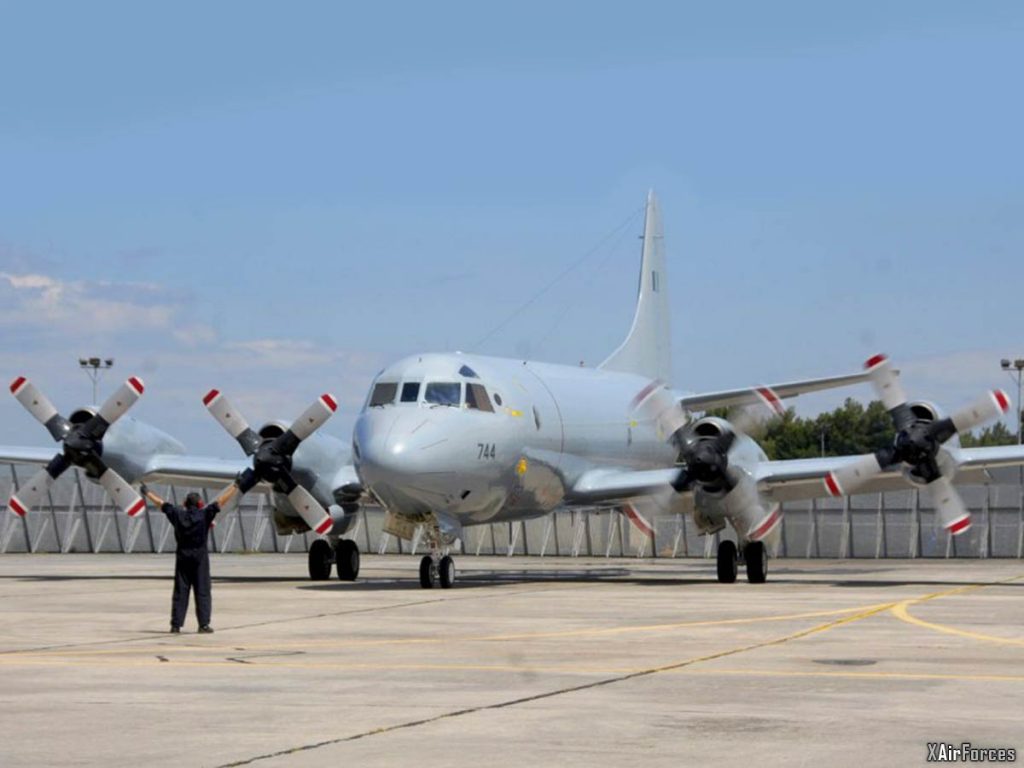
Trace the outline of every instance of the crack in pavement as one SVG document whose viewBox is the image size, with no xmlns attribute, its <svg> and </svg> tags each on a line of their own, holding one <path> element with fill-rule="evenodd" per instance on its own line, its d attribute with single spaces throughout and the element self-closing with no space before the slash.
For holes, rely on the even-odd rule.
<svg viewBox="0 0 1024 768">
<path fill-rule="evenodd" d="M 232 762 L 222 764 L 217 768 L 235 768 L 278 757 L 283 757 L 324 747 L 363 739 L 392 732 L 414 728 L 489 710 L 498 710 L 650 676 L 767 647 L 779 645 L 888 611 L 896 602 L 891 602 L 871 607 L 861 612 L 780 637 L 715 653 L 601 679 L 587 683 L 566 687 L 524 697 L 452 711 L 426 718 L 385 726 L 355 734 L 317 742 L 259 755 Z"/>
</svg>

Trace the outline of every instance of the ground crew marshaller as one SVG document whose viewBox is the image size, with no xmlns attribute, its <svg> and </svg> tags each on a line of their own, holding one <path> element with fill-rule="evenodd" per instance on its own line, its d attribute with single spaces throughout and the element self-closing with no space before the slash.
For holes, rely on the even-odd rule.
<svg viewBox="0 0 1024 768">
<path fill-rule="evenodd" d="M 194 591 L 196 610 L 200 633 L 212 633 L 211 621 L 212 603 L 210 567 L 207 546 L 208 531 L 221 508 L 239 491 L 237 485 L 232 484 L 220 494 L 214 502 L 205 507 L 201 496 L 194 492 L 188 494 L 183 507 L 176 506 L 159 497 L 144 485 L 139 490 L 162 510 L 173 527 L 176 541 L 176 556 L 170 632 L 179 633 L 188 609 L 190 591 Z"/>
</svg>

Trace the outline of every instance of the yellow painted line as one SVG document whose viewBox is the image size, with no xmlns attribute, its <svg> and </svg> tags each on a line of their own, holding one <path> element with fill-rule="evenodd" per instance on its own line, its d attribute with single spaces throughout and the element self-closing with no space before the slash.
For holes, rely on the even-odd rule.
<svg viewBox="0 0 1024 768">
<path fill-rule="evenodd" d="M 975 632 L 947 625 L 929 622 L 914 616 L 909 611 L 909 606 L 931 600 L 969 592 L 986 587 L 1004 584 L 1024 579 L 1024 574 L 995 582 L 971 585 L 902 601 L 894 605 L 890 610 L 893 616 L 907 623 L 936 632 L 988 642 L 1024 647 L 1024 639 L 1002 637 Z"/>
<path fill-rule="evenodd" d="M 809 671 L 787 670 L 693 668 L 684 668 L 676 671 L 681 674 L 702 675 L 720 675 L 770 677 L 829 677 L 875 679 L 930 680 L 956 681 L 1005 682 L 1024 683 L 1024 675 L 965 674 L 919 673 L 892 671 L 863 672 L 832 670 L 815 670 Z"/>
<path fill-rule="evenodd" d="M 870 605 L 800 613 L 714 620 L 692 621 L 646 625 L 588 628 L 561 631 L 491 635 L 439 636 L 320 642 L 267 644 L 250 644 L 243 641 L 232 644 L 181 644 L 170 641 L 154 646 L 133 646 L 111 649 L 55 649 L 43 651 L 28 651 L 16 655 L 23 656 L 69 656 L 118 655 L 186 651 L 213 651 L 239 653 L 293 649 L 324 649 L 345 650 L 378 646 L 452 644 L 458 642 L 497 642 L 552 639 L 572 637 L 603 636 L 636 633 L 653 633 L 684 629 L 790 621 L 888 609 L 894 604 L 889 602 Z"/>
</svg>

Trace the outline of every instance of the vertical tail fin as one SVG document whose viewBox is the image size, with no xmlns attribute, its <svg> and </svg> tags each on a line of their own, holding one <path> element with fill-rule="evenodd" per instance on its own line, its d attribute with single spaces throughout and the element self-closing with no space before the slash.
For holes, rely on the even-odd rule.
<svg viewBox="0 0 1024 768">
<path fill-rule="evenodd" d="M 638 374 L 670 384 L 671 373 L 671 351 L 669 313 L 663 234 L 659 208 L 653 190 L 648 193 L 645 221 L 638 298 L 632 326 L 625 340 L 599 367 L 605 369 Z"/>
</svg>

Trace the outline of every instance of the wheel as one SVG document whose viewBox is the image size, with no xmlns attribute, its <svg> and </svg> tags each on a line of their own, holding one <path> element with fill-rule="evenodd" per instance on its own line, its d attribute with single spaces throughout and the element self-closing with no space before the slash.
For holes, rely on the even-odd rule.
<svg viewBox="0 0 1024 768">
<path fill-rule="evenodd" d="M 310 579 L 317 581 L 329 579 L 331 571 L 331 566 L 334 559 L 334 553 L 329 543 L 323 539 L 316 539 L 311 545 L 308 554 L 308 566 Z"/>
<path fill-rule="evenodd" d="M 753 584 L 765 583 L 766 579 L 768 567 L 767 562 L 767 554 L 764 542 L 758 541 L 749 543 L 746 547 L 744 551 L 748 581 Z"/>
<path fill-rule="evenodd" d="M 737 549 L 735 543 L 729 540 L 720 542 L 717 552 L 717 574 L 719 583 L 735 583 L 738 572 L 738 564 Z"/>
<path fill-rule="evenodd" d="M 419 574 L 421 587 L 427 589 L 434 588 L 436 579 L 432 556 L 426 555 L 420 560 Z"/>
<path fill-rule="evenodd" d="M 439 582 L 441 587 L 446 589 L 451 588 L 455 581 L 456 572 L 453 558 L 447 555 L 441 558 L 438 568 L 439 574 Z"/>
<path fill-rule="evenodd" d="M 355 581 L 358 576 L 360 565 L 360 552 L 357 544 L 351 540 L 339 540 L 334 550 L 334 554 L 337 567 L 337 575 L 340 581 Z"/>
</svg>

